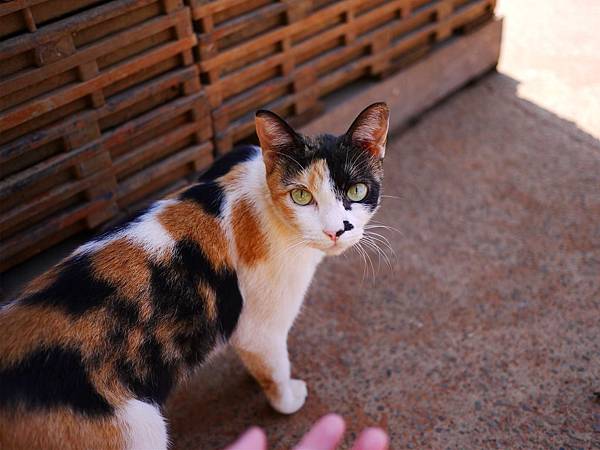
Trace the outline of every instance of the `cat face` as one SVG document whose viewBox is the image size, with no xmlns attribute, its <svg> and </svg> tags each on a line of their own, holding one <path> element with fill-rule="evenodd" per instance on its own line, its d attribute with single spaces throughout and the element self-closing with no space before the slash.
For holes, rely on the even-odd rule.
<svg viewBox="0 0 600 450">
<path fill-rule="evenodd" d="M 299 245 L 305 244 L 331 255 L 339 254 L 359 241 L 363 237 L 364 228 L 375 212 L 379 204 L 383 171 L 382 165 L 387 135 L 389 111 L 385 103 L 376 103 L 362 111 L 347 132 L 341 136 L 323 135 L 312 138 L 298 134 L 281 118 L 269 111 L 258 111 L 256 119 L 257 133 L 261 144 L 266 170 L 267 182 L 277 214 L 293 233 Z"/>
</svg>

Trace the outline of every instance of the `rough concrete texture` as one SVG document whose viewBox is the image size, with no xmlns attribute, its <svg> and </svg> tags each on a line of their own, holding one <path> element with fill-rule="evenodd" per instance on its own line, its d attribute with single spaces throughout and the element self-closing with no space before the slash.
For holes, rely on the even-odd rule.
<svg viewBox="0 0 600 450">
<path fill-rule="evenodd" d="M 231 352 L 219 358 L 173 397 L 168 410 L 177 449 L 219 448 L 253 423 L 265 427 L 273 449 L 289 448 L 318 416 L 334 410 L 348 419 L 349 441 L 363 426 L 380 425 L 390 431 L 392 448 L 477 449 L 483 448 L 566 449 L 600 448 L 600 400 L 593 396 L 600 388 L 600 142 L 600 38 L 600 4 L 596 1 L 499 0 L 498 11 L 506 16 L 500 72 L 492 74 L 430 111 L 414 128 L 390 140 L 386 168 L 386 198 L 376 220 L 400 230 L 385 232 L 394 250 L 391 267 L 383 264 L 363 280 L 364 261 L 355 253 L 324 262 L 307 297 L 306 307 L 289 338 L 295 376 L 308 380 L 310 395 L 304 409 L 289 418 L 272 413 L 260 391 Z"/>
<path fill-rule="evenodd" d="M 265 427 L 273 449 L 289 449 L 320 415 L 334 410 L 347 418 L 350 438 L 367 425 L 380 425 L 390 432 L 393 448 L 474 449 L 492 448 L 557 449 L 600 449 L 600 402 L 592 394 L 600 389 L 600 142 L 598 79 L 600 51 L 598 1 L 499 0 L 499 12 L 506 14 L 501 73 L 491 74 L 425 114 L 419 124 L 390 140 L 386 166 L 386 196 L 377 220 L 400 231 L 384 231 L 394 250 L 389 267 L 374 258 L 375 274 L 365 273 L 363 258 L 353 253 L 323 263 L 307 298 L 306 306 L 289 339 L 294 375 L 308 381 L 310 395 L 303 410 L 287 418 L 270 410 L 262 393 L 231 352 L 217 358 L 174 394 L 167 408 L 176 450 L 221 448 L 251 424 Z M 10 278 L 19 278 L 18 270 L 10 272 Z"/>
<path fill-rule="evenodd" d="M 259 389 L 231 353 L 219 359 L 175 395 L 168 410 L 177 449 L 219 448 L 253 423 L 266 428 L 273 448 L 289 448 L 319 415 L 333 410 L 345 416 L 353 433 L 368 425 L 380 425 L 389 431 L 393 448 L 588 448 L 600 446 L 600 406 L 592 395 L 600 386 L 600 145 L 574 126 L 540 112 L 516 96 L 516 82 L 501 74 L 492 74 L 428 113 L 419 124 L 390 142 L 386 164 L 386 196 L 376 220 L 399 229 L 387 233 L 395 254 L 389 267 L 374 258 L 375 278 L 357 253 L 325 261 L 319 271 L 289 342 L 294 374 L 308 381 L 310 395 L 304 409 L 289 418 L 272 413 Z"/>
</svg>

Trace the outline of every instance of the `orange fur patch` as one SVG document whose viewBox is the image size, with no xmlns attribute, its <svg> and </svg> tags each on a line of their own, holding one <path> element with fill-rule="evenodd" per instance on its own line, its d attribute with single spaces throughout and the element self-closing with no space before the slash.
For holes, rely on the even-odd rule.
<svg viewBox="0 0 600 450">
<path fill-rule="evenodd" d="M 110 358 L 94 368 L 89 373 L 90 380 L 100 395 L 104 397 L 108 403 L 114 406 L 117 406 L 123 403 L 126 399 L 131 398 L 131 393 L 127 387 L 121 382 L 115 371 L 115 367 L 117 355 L 113 354 L 109 354 Z"/>
<path fill-rule="evenodd" d="M 247 172 L 246 168 L 244 164 L 238 164 L 232 168 L 224 175 L 218 178 L 219 183 L 226 191 L 229 186 L 235 186 L 246 176 Z"/>
<path fill-rule="evenodd" d="M 200 282 L 198 288 L 198 292 L 201 297 L 205 300 L 205 304 L 206 308 L 207 318 L 212 322 L 216 321 L 218 312 L 217 309 L 217 303 L 216 294 L 214 290 L 204 282 Z"/>
<path fill-rule="evenodd" d="M 174 340 L 176 335 L 181 331 L 181 326 L 173 325 L 172 323 L 160 322 L 156 327 L 154 333 L 155 337 L 162 347 L 165 359 L 169 361 L 174 361 L 178 359 L 182 356 L 179 348 L 175 344 Z"/>
<path fill-rule="evenodd" d="M 126 347 L 126 356 L 129 361 L 135 362 L 138 358 L 140 354 L 140 350 L 144 342 L 145 336 L 144 331 L 141 327 L 137 326 L 129 331 L 126 338 L 127 342 Z"/>
<path fill-rule="evenodd" d="M 277 211 L 276 215 L 279 219 L 275 225 L 278 229 L 277 231 L 285 235 L 294 230 L 295 218 L 294 212 L 287 202 L 287 200 L 290 194 L 281 184 L 281 174 L 279 169 L 275 169 L 267 176 L 267 183 L 273 204 Z"/>
<path fill-rule="evenodd" d="M 276 398 L 279 394 L 277 383 L 272 378 L 270 369 L 263 359 L 256 353 L 250 352 L 236 347 L 236 351 L 247 369 L 257 381 L 269 398 Z"/>
<path fill-rule="evenodd" d="M 311 165 L 306 172 L 305 178 L 305 182 L 307 187 L 310 192 L 314 193 L 319 191 L 322 187 L 325 180 L 328 175 L 328 169 L 325 160 L 318 160 Z"/>
<path fill-rule="evenodd" d="M 243 264 L 250 266 L 267 258 L 266 240 L 265 236 L 251 205 L 247 200 L 240 200 L 233 206 L 232 215 L 232 227 L 238 256 Z"/>
<path fill-rule="evenodd" d="M 3 332 L 4 338 L 0 340 L 0 353 L 5 364 L 16 362 L 32 351 L 41 346 L 61 345 L 74 346 L 81 349 L 83 353 L 92 353 L 101 343 L 103 334 L 102 325 L 88 318 L 82 318 L 74 320 L 68 317 L 62 312 L 55 309 L 37 306 L 24 306 L 16 304 L 5 310 L 0 316 L 0 328 Z"/>
<path fill-rule="evenodd" d="M 231 265 L 229 258 L 228 243 L 224 232 L 218 221 L 210 215 L 205 213 L 202 209 L 192 202 L 188 201 L 181 201 L 168 206 L 158 215 L 157 219 L 166 230 L 175 240 L 190 239 L 198 243 L 208 258 L 217 269 Z"/>
<path fill-rule="evenodd" d="M 124 238 L 109 243 L 97 251 L 91 258 L 94 275 L 115 285 L 125 297 L 136 301 L 140 309 L 143 321 L 149 319 L 152 313 L 152 305 L 148 298 L 148 289 L 150 282 L 150 271 L 147 264 L 148 256 L 142 248 Z"/>
<path fill-rule="evenodd" d="M 9 413 L 0 411 L 0 448 L 4 449 L 19 450 L 41 449 L 48 450 L 122 450 L 126 446 L 122 431 L 114 418 L 90 418 L 76 414 L 66 409 L 47 411 L 26 411 L 20 410 Z"/>
</svg>

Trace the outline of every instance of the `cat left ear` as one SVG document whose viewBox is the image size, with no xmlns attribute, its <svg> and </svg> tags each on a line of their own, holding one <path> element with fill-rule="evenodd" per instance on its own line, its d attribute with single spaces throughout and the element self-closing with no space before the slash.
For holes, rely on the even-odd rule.
<svg viewBox="0 0 600 450">
<path fill-rule="evenodd" d="M 384 157 L 389 125 L 389 109 L 386 103 L 380 102 L 371 105 L 364 109 L 357 117 L 349 129 L 346 134 L 353 144 L 363 148 L 368 151 L 375 157 L 381 159 Z"/>
<path fill-rule="evenodd" d="M 286 154 L 292 151 L 298 144 L 300 138 L 287 122 L 273 112 L 266 110 L 259 110 L 256 114 L 255 119 L 256 131 L 263 154 L 263 158 L 268 174 L 273 167 L 275 162 L 282 154 Z"/>
</svg>

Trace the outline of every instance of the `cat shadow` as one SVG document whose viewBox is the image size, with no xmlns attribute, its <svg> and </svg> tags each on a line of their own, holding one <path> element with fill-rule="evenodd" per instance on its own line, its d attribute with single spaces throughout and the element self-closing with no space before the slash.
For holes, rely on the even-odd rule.
<svg viewBox="0 0 600 450">
<path fill-rule="evenodd" d="M 248 373 L 232 349 L 228 348 L 213 358 L 209 363 L 202 367 L 186 382 L 179 386 L 170 397 L 164 411 L 172 434 L 173 449 L 194 448 L 222 448 L 236 439 L 243 430 L 259 423 L 266 425 L 275 425 L 286 418 L 271 409 L 260 387 Z M 232 420 L 235 420 L 236 426 L 231 426 Z"/>
</svg>

